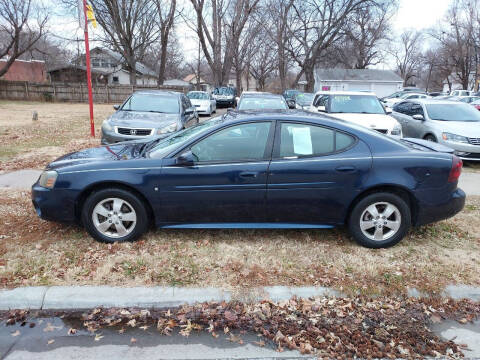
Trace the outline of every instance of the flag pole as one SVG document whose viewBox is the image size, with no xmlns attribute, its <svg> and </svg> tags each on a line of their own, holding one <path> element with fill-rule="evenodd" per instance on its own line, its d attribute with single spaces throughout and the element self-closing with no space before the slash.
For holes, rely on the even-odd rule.
<svg viewBox="0 0 480 360">
<path fill-rule="evenodd" d="M 93 100 L 92 85 L 91 72 L 90 55 L 88 35 L 88 26 L 87 9 L 87 5 L 86 0 L 83 0 L 83 14 L 85 22 L 84 31 L 85 40 L 86 60 L 87 83 L 88 91 L 89 102 L 90 122 L 90 133 L 91 137 L 95 137 L 94 115 L 93 112 Z"/>
</svg>

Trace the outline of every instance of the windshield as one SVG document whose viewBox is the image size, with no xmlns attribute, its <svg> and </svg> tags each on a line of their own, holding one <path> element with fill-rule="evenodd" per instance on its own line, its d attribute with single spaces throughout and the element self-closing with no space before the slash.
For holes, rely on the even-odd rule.
<svg viewBox="0 0 480 360">
<path fill-rule="evenodd" d="M 213 93 L 217 95 L 232 95 L 234 94 L 234 90 L 232 88 L 226 87 L 222 87 L 220 88 L 215 88 Z"/>
<path fill-rule="evenodd" d="M 209 98 L 208 94 L 203 92 L 190 92 L 186 94 L 189 99 L 197 99 L 204 100 L 208 100 Z"/>
<path fill-rule="evenodd" d="M 458 104 L 427 104 L 426 107 L 429 118 L 433 120 L 448 121 L 477 122 L 480 121 L 480 112 L 475 108 L 467 104 L 460 103 Z"/>
<path fill-rule="evenodd" d="M 197 125 L 176 133 L 168 138 L 162 140 L 150 151 L 149 156 L 153 158 L 162 158 L 167 155 L 171 152 L 176 148 L 187 142 L 191 139 L 207 129 L 223 121 L 221 117 L 217 117 L 208 121 L 202 122 Z"/>
<path fill-rule="evenodd" d="M 298 90 L 288 90 L 284 93 L 286 93 L 286 97 L 290 98 L 294 98 L 295 96 L 296 95 L 300 93 L 300 91 Z"/>
<path fill-rule="evenodd" d="M 166 96 L 150 94 L 133 94 L 122 106 L 121 110 L 126 111 L 152 112 L 167 113 L 179 113 L 179 102 L 177 97 L 171 96 Z"/>
<path fill-rule="evenodd" d="M 296 103 L 300 104 L 301 105 L 308 105 L 312 103 L 314 96 L 314 94 L 312 93 L 301 93 L 297 95 L 295 99 Z"/>
<path fill-rule="evenodd" d="M 379 101 L 375 96 L 369 95 L 334 95 L 336 96 L 331 96 L 330 113 L 355 113 L 378 114 L 385 114 L 383 107 Z"/>
<path fill-rule="evenodd" d="M 284 99 L 280 97 L 243 97 L 238 105 L 238 110 L 261 110 L 265 109 L 274 110 L 284 110 L 289 109 Z"/>
</svg>

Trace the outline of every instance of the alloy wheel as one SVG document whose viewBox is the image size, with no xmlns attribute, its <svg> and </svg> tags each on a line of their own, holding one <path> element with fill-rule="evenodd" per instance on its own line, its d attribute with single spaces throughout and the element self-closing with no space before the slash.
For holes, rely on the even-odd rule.
<svg viewBox="0 0 480 360">
<path fill-rule="evenodd" d="M 392 237 L 397 233 L 401 226 L 401 214 L 398 208 L 394 205 L 388 202 L 378 202 L 368 206 L 363 212 L 360 218 L 360 228 L 363 234 L 368 238 L 375 241 L 383 241 Z"/>
<path fill-rule="evenodd" d="M 137 215 L 132 205 L 128 202 L 120 198 L 107 198 L 97 203 L 92 212 L 92 221 L 97 231 L 101 233 L 101 234 L 110 238 L 121 238 L 131 233 L 134 229 L 137 222 Z"/>
</svg>

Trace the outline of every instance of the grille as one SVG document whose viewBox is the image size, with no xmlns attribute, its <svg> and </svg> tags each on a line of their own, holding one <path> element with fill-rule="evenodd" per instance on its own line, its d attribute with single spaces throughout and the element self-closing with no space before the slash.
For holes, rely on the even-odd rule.
<svg viewBox="0 0 480 360">
<path fill-rule="evenodd" d="M 480 145 L 480 138 L 468 138 L 469 143 L 473 145 Z"/>
<path fill-rule="evenodd" d="M 193 105 L 196 107 L 201 107 L 201 105 Z"/>
<path fill-rule="evenodd" d="M 146 129 L 130 128 L 118 127 L 117 130 L 118 133 L 123 135 L 140 136 L 148 136 L 152 133 L 153 129 Z"/>
<path fill-rule="evenodd" d="M 373 129 L 381 133 L 386 134 L 388 133 L 388 130 L 386 129 Z"/>
</svg>

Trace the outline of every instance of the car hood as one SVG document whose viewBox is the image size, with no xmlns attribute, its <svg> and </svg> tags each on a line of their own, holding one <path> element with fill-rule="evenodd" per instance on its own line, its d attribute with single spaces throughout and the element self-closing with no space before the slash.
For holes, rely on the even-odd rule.
<svg viewBox="0 0 480 360">
<path fill-rule="evenodd" d="M 122 111 L 118 111 L 110 117 L 109 122 L 110 120 L 111 125 L 116 126 L 136 127 L 141 128 L 156 128 L 160 127 L 165 126 L 171 123 L 179 120 L 179 115 L 177 114 L 158 113 L 150 112 Z"/>
<path fill-rule="evenodd" d="M 480 122 L 474 122 L 452 121 L 441 121 L 433 120 L 435 127 L 441 131 L 463 136 L 467 137 L 471 137 L 480 138 Z"/>
<path fill-rule="evenodd" d="M 190 99 L 190 100 L 193 106 L 194 105 L 210 105 L 210 100 L 206 99 Z"/>
<path fill-rule="evenodd" d="M 366 127 L 370 128 L 387 129 L 393 129 L 397 124 L 398 126 L 398 121 L 392 117 L 388 115 L 382 114 L 371 114 L 349 113 L 331 113 L 330 116 L 334 117 L 351 122 Z"/>
<path fill-rule="evenodd" d="M 103 146 L 85 149 L 77 152 L 73 152 L 62 156 L 52 162 L 47 166 L 47 170 L 57 170 L 64 167 L 100 161 L 116 161 L 127 160 L 140 157 L 142 147 L 147 142 L 152 141 L 151 138 L 149 140 L 131 141 L 114 144 L 116 145 Z"/>
</svg>

